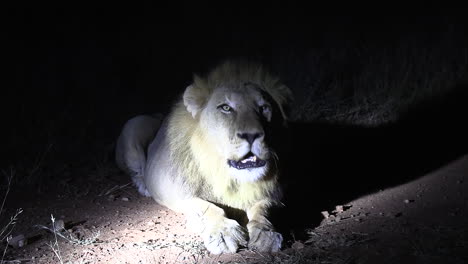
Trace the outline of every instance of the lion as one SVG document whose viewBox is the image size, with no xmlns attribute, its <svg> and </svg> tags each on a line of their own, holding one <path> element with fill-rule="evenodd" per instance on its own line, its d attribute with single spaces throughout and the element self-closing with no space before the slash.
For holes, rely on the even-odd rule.
<svg viewBox="0 0 468 264">
<path fill-rule="evenodd" d="M 217 67 L 204 78 L 194 75 L 193 83 L 187 87 L 166 118 L 147 116 L 138 116 L 127 121 L 117 141 L 116 150 L 116 161 L 118 166 L 129 174 L 141 194 L 152 197 L 156 202 L 174 211 L 184 214 L 192 228 L 200 234 L 208 251 L 214 254 L 233 253 L 242 247 L 261 252 L 276 252 L 280 250 L 283 238 L 274 228 L 268 217 L 268 210 L 274 206 L 282 206 L 281 197 L 282 193 L 279 181 L 278 155 L 274 148 L 279 138 L 278 133 L 287 126 L 287 107 L 292 98 L 291 91 L 261 65 L 256 63 L 226 61 Z M 238 219 L 229 218 L 229 212 L 237 212 L 245 216 L 245 225 Z"/>
</svg>

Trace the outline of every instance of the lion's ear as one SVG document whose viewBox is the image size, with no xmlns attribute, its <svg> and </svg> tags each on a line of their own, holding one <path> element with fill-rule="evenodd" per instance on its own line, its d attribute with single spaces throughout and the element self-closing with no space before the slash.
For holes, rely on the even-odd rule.
<svg viewBox="0 0 468 264">
<path fill-rule="evenodd" d="M 278 86 L 272 91 L 271 92 L 272 96 L 274 99 L 279 105 L 281 113 L 284 119 L 287 121 L 290 108 L 290 106 L 293 100 L 293 96 L 291 90 L 285 85 L 282 84 Z"/>
<path fill-rule="evenodd" d="M 186 108 L 188 112 L 190 112 L 194 118 L 203 108 L 205 104 L 208 97 L 207 90 L 202 86 L 197 85 L 197 81 L 195 83 L 190 85 L 186 88 L 184 93 L 183 96 L 183 101 Z"/>
</svg>

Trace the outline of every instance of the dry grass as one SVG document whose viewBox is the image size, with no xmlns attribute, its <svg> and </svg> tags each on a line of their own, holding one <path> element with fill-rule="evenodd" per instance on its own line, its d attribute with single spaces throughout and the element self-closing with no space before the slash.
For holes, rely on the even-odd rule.
<svg viewBox="0 0 468 264">
<path fill-rule="evenodd" d="M 385 45 L 379 44 L 378 40 L 366 40 L 358 41 L 343 39 L 339 44 L 331 42 L 318 48 L 310 48 L 303 54 L 283 52 L 284 56 L 278 56 L 274 61 L 275 67 L 296 95 L 296 107 L 292 109 L 292 119 L 304 121 L 319 121 L 355 125 L 375 126 L 396 121 L 404 111 L 426 99 L 438 96 L 447 91 L 453 86 L 468 77 L 468 49 L 460 32 L 448 30 L 445 32 L 426 36 L 422 33 L 395 40 Z"/>
<path fill-rule="evenodd" d="M 0 243 L 4 244 L 4 247 L 1 258 L 0 263 L 1 264 L 5 263 L 4 259 L 6 254 L 11 237 L 11 236 L 19 216 L 23 211 L 20 207 L 10 218 L 3 226 L 0 230 Z M 4 196 L 2 203 L 0 207 L 0 220 L 3 222 L 4 213 L 3 215 L 5 203 L 9 194 L 12 180 L 15 174 L 14 170 L 11 168 L 9 174 L 3 171 L 3 175 L 7 178 L 7 184 Z"/>
</svg>

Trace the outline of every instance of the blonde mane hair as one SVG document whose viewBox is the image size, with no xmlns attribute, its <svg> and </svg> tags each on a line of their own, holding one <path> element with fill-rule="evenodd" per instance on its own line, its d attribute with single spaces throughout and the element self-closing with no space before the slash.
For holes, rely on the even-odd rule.
<svg viewBox="0 0 468 264">
<path fill-rule="evenodd" d="M 253 83 L 259 86 L 264 91 L 271 95 L 274 100 L 278 103 L 281 113 L 284 119 L 287 120 L 287 115 L 284 106 L 292 101 L 292 94 L 288 87 L 283 84 L 278 77 L 271 74 L 269 70 L 262 65 L 258 63 L 241 60 L 236 61 L 228 60 L 223 63 L 208 74 L 207 78 L 202 78 L 194 74 L 194 85 L 205 92 L 206 94 L 210 94 L 217 87 L 228 84 L 249 83 Z"/>
</svg>

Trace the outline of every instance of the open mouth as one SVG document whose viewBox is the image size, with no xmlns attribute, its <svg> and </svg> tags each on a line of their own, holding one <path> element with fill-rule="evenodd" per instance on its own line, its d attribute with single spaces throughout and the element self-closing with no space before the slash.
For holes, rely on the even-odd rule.
<svg viewBox="0 0 468 264">
<path fill-rule="evenodd" d="M 241 160 L 237 161 L 233 160 L 228 160 L 228 164 L 232 167 L 241 170 L 239 169 L 244 169 L 261 167 L 265 166 L 266 162 L 266 161 L 259 158 L 255 155 L 253 153 L 249 152 L 248 154 L 244 156 Z"/>
</svg>

